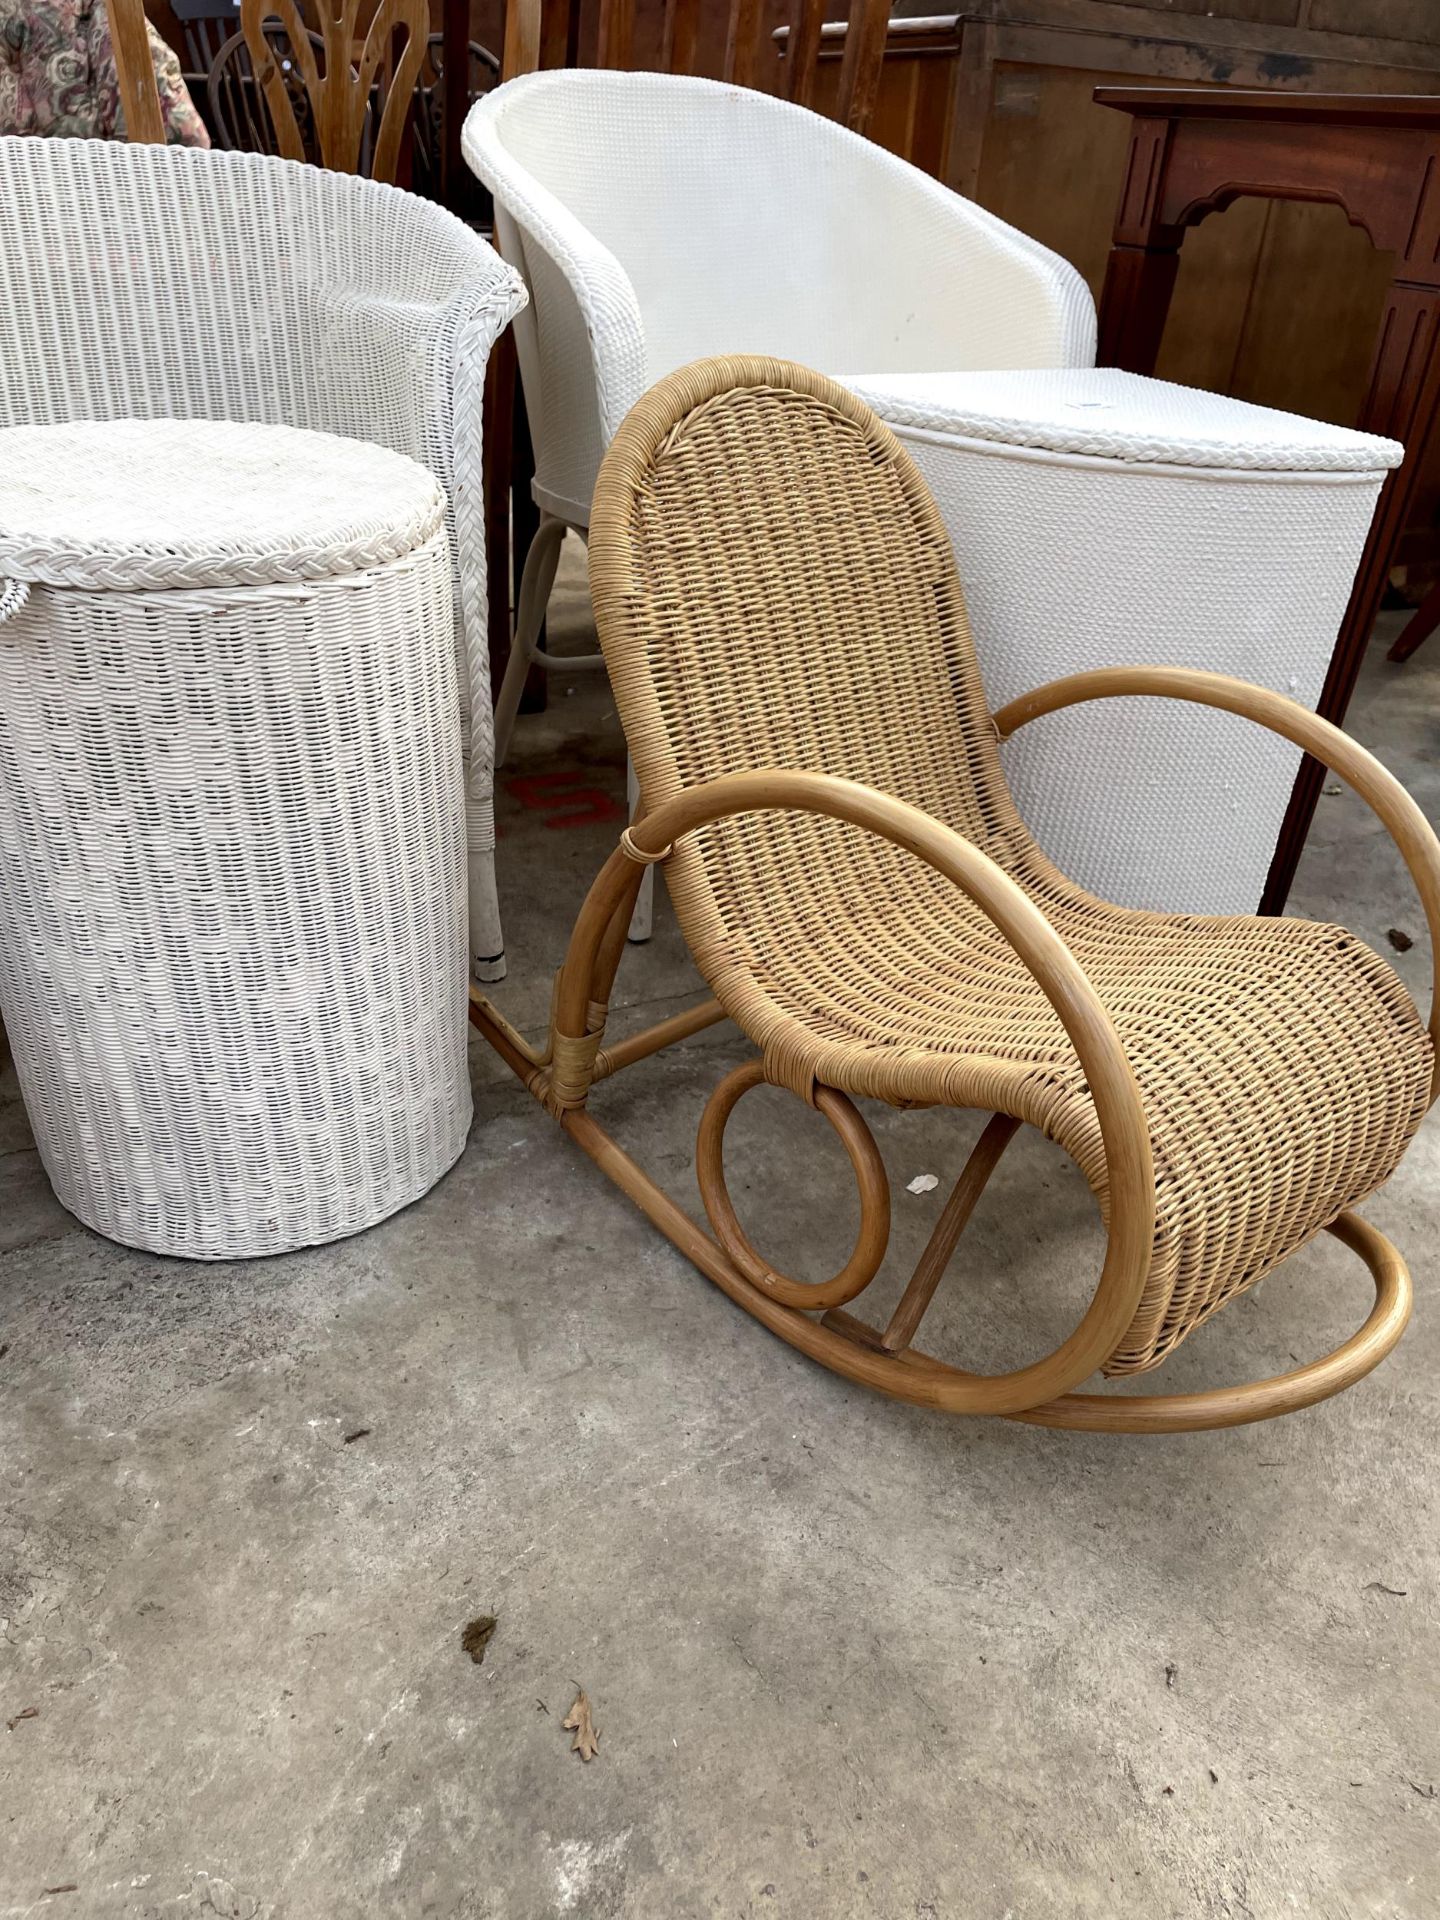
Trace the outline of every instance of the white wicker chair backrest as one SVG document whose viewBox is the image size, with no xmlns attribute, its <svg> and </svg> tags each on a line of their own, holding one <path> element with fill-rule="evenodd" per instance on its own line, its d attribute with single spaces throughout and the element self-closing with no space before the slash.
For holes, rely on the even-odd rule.
<svg viewBox="0 0 1440 1920">
<path fill-rule="evenodd" d="M 600 456 L 629 405 L 660 376 L 704 354 L 756 351 L 793 359 L 835 374 L 1082 365 L 1093 363 L 1096 315 L 1089 291 L 1069 263 L 864 138 L 801 107 L 743 88 L 672 75 L 565 69 L 525 76 L 491 93 L 473 108 L 464 133 L 465 158 L 496 196 L 501 249 L 526 273 L 534 305 L 516 329 L 537 457 L 537 495 L 584 520 Z"/>
<path fill-rule="evenodd" d="M 96 142 L 2 138 L 0 159 L 0 427 L 108 417 L 265 420 L 372 441 L 421 461 L 447 489 L 454 517 L 466 625 L 483 638 L 485 607 L 480 485 L 480 408 L 488 350 L 524 298 L 515 276 L 484 241 L 437 206 L 374 182 L 263 156 Z"/>
<path fill-rule="evenodd" d="M 88 141 L 6 137 L 0 148 L 0 427 L 111 418 L 208 418 L 287 424 L 380 444 L 422 462 L 446 489 L 465 669 L 461 681 L 474 851 L 494 843 L 489 810 L 493 768 L 481 458 L 481 404 L 489 349 L 526 297 L 520 281 L 486 242 L 438 206 L 372 181 L 260 155 Z M 498 924 L 476 938 L 500 945 Z"/>
</svg>

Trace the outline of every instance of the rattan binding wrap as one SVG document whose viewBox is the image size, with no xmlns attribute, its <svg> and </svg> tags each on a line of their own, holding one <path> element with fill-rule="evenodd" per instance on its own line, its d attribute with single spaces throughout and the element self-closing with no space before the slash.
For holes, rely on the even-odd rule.
<svg viewBox="0 0 1440 1920">
<path fill-rule="evenodd" d="M 647 810 L 725 773 L 785 767 L 843 776 L 900 798 L 958 831 L 1003 868 L 1039 906 L 1072 951 L 1118 1031 L 1143 1098 L 1156 1172 L 1156 1225 L 1150 1272 L 1138 1310 L 1105 1367 L 1113 1375 L 1153 1368 L 1194 1327 L 1388 1179 L 1428 1107 L 1434 1049 L 1395 973 L 1344 928 L 1302 922 L 1157 914 L 1118 908 L 1087 895 L 1052 867 L 1023 826 L 1004 783 L 946 531 L 907 453 L 861 401 L 827 378 L 778 361 L 708 361 L 671 378 L 639 403 L 603 471 L 592 518 L 592 586 L 602 643 Z M 982 912 L 931 868 L 853 825 L 806 813 L 765 811 L 723 820 L 677 842 L 666 875 L 688 943 L 720 1002 L 762 1050 L 768 1077 L 810 1100 L 818 1084 L 892 1103 L 994 1108 L 1036 1126 L 1074 1156 L 1107 1211 L 1105 1161 L 1093 1104 L 1072 1047 L 1042 990 Z"/>
</svg>

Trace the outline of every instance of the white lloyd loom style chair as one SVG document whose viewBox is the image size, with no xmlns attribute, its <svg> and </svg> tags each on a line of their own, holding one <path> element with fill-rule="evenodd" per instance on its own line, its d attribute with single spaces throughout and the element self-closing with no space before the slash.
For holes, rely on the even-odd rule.
<svg viewBox="0 0 1440 1920">
<path fill-rule="evenodd" d="M 1395 1345 L 1410 1313 L 1410 1278 L 1397 1250 L 1349 1209 L 1387 1180 L 1437 1093 L 1437 1005 L 1427 1029 L 1394 971 L 1343 928 L 1275 918 L 1162 914 L 1114 906 L 1075 886 L 1042 853 L 1015 810 L 1000 769 L 998 741 L 1038 717 L 1088 701 L 1140 694 L 1216 707 L 1311 750 L 1369 802 L 1404 854 L 1440 952 L 1440 846 L 1420 810 L 1376 761 L 1335 728 L 1277 693 L 1192 669 L 1132 666 L 1066 676 L 991 711 L 983 695 L 947 531 L 913 461 L 889 430 L 845 387 L 768 358 L 705 361 L 666 378 L 634 407 L 604 460 L 590 527 L 591 580 L 601 641 L 640 784 L 642 808 L 586 897 L 558 980 L 548 1046 L 534 1049 L 473 989 L 471 1018 L 562 1126 L 706 1275 L 787 1342 L 844 1375 L 919 1404 L 1061 1426 L 1157 1431 L 1238 1424 L 1309 1404 L 1356 1381 Z M 1094 1298 L 1072 1334 L 1042 1361 L 986 1377 L 918 1351 L 912 1342 L 975 1202 L 1019 1124 L 1034 1125 L 1070 1153 L 1092 1187 L 1107 1228 L 1107 1251 Z M 1139 1374 L 1321 1231 L 1336 1234 L 1371 1270 L 1377 1302 L 1362 1330 L 1321 1361 L 1236 1389 L 1137 1398 L 1076 1392 L 1090 1373 Z M 847 1148 L 861 1193 L 856 1251 L 833 1279 L 814 1282 L 776 1272 L 748 1242 L 725 1184 L 722 1138 L 734 1103 L 761 1080 L 789 1090 L 826 1115 Z M 587 1106 L 596 1082 L 729 1014 L 760 1051 L 716 1088 L 701 1120 L 695 1170 L 712 1233 L 706 1234 L 601 1128 Z M 846 1311 L 878 1273 L 889 1233 L 889 1183 L 858 1097 L 992 1113 L 889 1323 L 873 1326 Z M 606 1045 L 607 1007 L 641 873 L 662 860 L 683 933 L 715 999 L 646 1032 Z"/>
<path fill-rule="evenodd" d="M 495 194 L 498 245 L 527 278 L 532 305 L 515 323 L 543 516 L 519 596 L 516 644 L 496 707 L 497 752 L 503 757 L 526 676 L 536 652 L 563 531 L 585 528 L 599 459 L 629 407 L 661 376 L 705 353 L 763 352 L 809 364 L 853 386 L 902 437 L 936 496 L 968 588 L 981 673 L 994 702 L 1058 673 L 1127 660 L 1221 669 L 1316 702 L 1383 478 L 1401 453 L 1395 444 L 1218 397 L 1093 367 L 1096 319 L 1088 289 L 1067 262 L 863 138 L 798 106 L 738 87 L 651 73 L 550 71 L 491 92 L 471 113 L 463 137 L 467 160 Z M 1229 716 L 1163 707 L 1139 716 L 1110 704 L 1059 717 L 1009 748 L 1005 761 L 1025 817 L 1049 852 L 1086 884 L 1131 905 L 1249 912 L 1258 903 L 1300 755 L 1288 741 L 1255 741 Z M 1102 757 L 1110 779 L 1102 788 L 1079 771 Z"/>
<path fill-rule="evenodd" d="M 455 594 L 467 799 L 472 972 L 483 979 L 504 977 L 503 946 L 494 879 L 493 748 L 488 659 L 481 447 L 483 378 L 491 346 L 526 298 L 519 279 L 483 240 L 438 206 L 372 181 L 259 155 L 85 141 L 0 138 L 0 427 L 125 418 L 188 418 L 261 422 L 317 430 L 386 447 L 424 464 L 445 489 Z"/>
<path fill-rule="evenodd" d="M 601 656 L 552 657 L 538 644 L 566 528 L 585 534 L 599 461 L 630 406 L 662 375 L 703 354 L 758 349 L 836 371 L 906 372 L 933 367 L 1056 367 L 1093 361 L 1096 317 L 1088 290 L 1068 263 L 867 140 L 809 111 L 747 89 L 687 77 L 572 69 L 528 75 L 497 89 L 471 109 L 463 136 L 466 161 L 495 196 L 497 245 L 525 276 L 532 304 L 516 325 L 516 344 L 537 462 L 533 494 L 542 514 L 518 595 L 515 641 L 496 705 L 496 759 L 503 762 L 529 667 L 600 667 Z M 649 930 L 647 887 L 631 937 Z"/>
</svg>

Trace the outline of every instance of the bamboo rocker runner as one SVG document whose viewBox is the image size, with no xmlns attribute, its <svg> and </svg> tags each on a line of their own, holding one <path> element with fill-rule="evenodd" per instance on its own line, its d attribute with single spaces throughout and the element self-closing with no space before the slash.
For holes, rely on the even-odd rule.
<svg viewBox="0 0 1440 1920">
<path fill-rule="evenodd" d="M 1136 694 L 1197 702 L 1251 719 L 1316 755 L 1370 804 L 1403 853 L 1440 952 L 1440 845 L 1421 811 L 1377 761 L 1337 729 L 1276 693 L 1198 670 L 1133 666 L 1075 674 L 988 712 L 946 531 L 911 458 L 863 402 L 830 379 L 784 362 L 746 357 L 706 360 L 663 379 L 631 411 L 603 462 L 591 522 L 591 581 L 599 634 L 641 791 L 641 809 L 584 900 L 558 979 L 548 1044 L 537 1051 L 472 987 L 471 1019 L 562 1127 L 712 1281 L 790 1344 L 844 1376 L 921 1405 L 1075 1428 L 1155 1433 L 1241 1424 L 1309 1405 L 1355 1383 L 1395 1346 L 1411 1313 L 1411 1278 L 1397 1249 L 1350 1210 L 1388 1180 L 1437 1093 L 1438 1007 L 1426 1027 L 1390 966 L 1342 928 L 1290 920 L 1160 914 L 1116 907 L 1088 895 L 1053 868 L 1021 823 L 999 769 L 998 742 L 1029 722 L 1084 701 Z M 1097 1197 L 1108 1235 L 1103 1268 L 1088 1310 L 1054 1353 L 1010 1373 L 978 1376 L 911 1344 L 976 1201 L 1020 1124 L 1034 1125 L 1072 1154 Z M 1271 1379 L 1198 1393 L 1124 1397 L 1075 1391 L 1095 1371 L 1124 1376 L 1153 1369 L 1195 1328 L 1324 1230 L 1358 1254 L 1375 1283 L 1375 1306 L 1359 1331 L 1328 1356 Z M 734 1104 L 762 1080 L 789 1090 L 826 1117 L 847 1149 L 859 1186 L 862 1225 L 841 1272 L 819 1283 L 779 1274 L 749 1244 L 724 1183 L 723 1134 Z M 700 1124 L 695 1168 L 710 1234 L 655 1185 L 588 1110 L 597 1082 L 729 1015 L 761 1051 L 717 1086 Z M 889 1180 L 855 1097 L 992 1112 L 888 1325 L 877 1328 L 847 1311 L 878 1273 L 889 1235 Z M 616 1045 L 605 1046 L 606 1009 L 642 873 L 662 862 L 686 941 L 715 998 Z"/>
</svg>

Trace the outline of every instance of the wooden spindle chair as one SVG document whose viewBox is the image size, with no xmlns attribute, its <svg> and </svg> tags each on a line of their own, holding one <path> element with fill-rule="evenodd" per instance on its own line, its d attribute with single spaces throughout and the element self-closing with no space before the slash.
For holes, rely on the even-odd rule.
<svg viewBox="0 0 1440 1920">
<path fill-rule="evenodd" d="M 874 109 L 885 51 L 892 0 L 805 0 L 790 0 L 782 67 L 769 31 L 766 0 L 729 0 L 721 77 L 733 84 L 780 92 L 801 105 L 813 104 L 823 27 L 836 17 L 847 22 L 837 118 L 854 131 L 866 131 Z M 503 77 L 508 78 L 567 63 L 572 40 L 572 9 L 566 0 L 508 0 Z M 661 71 L 685 75 L 698 71 L 703 26 L 713 0 L 665 0 L 659 64 Z M 600 0 L 596 21 L 596 65 L 627 69 L 636 63 L 636 0 Z"/>
</svg>

